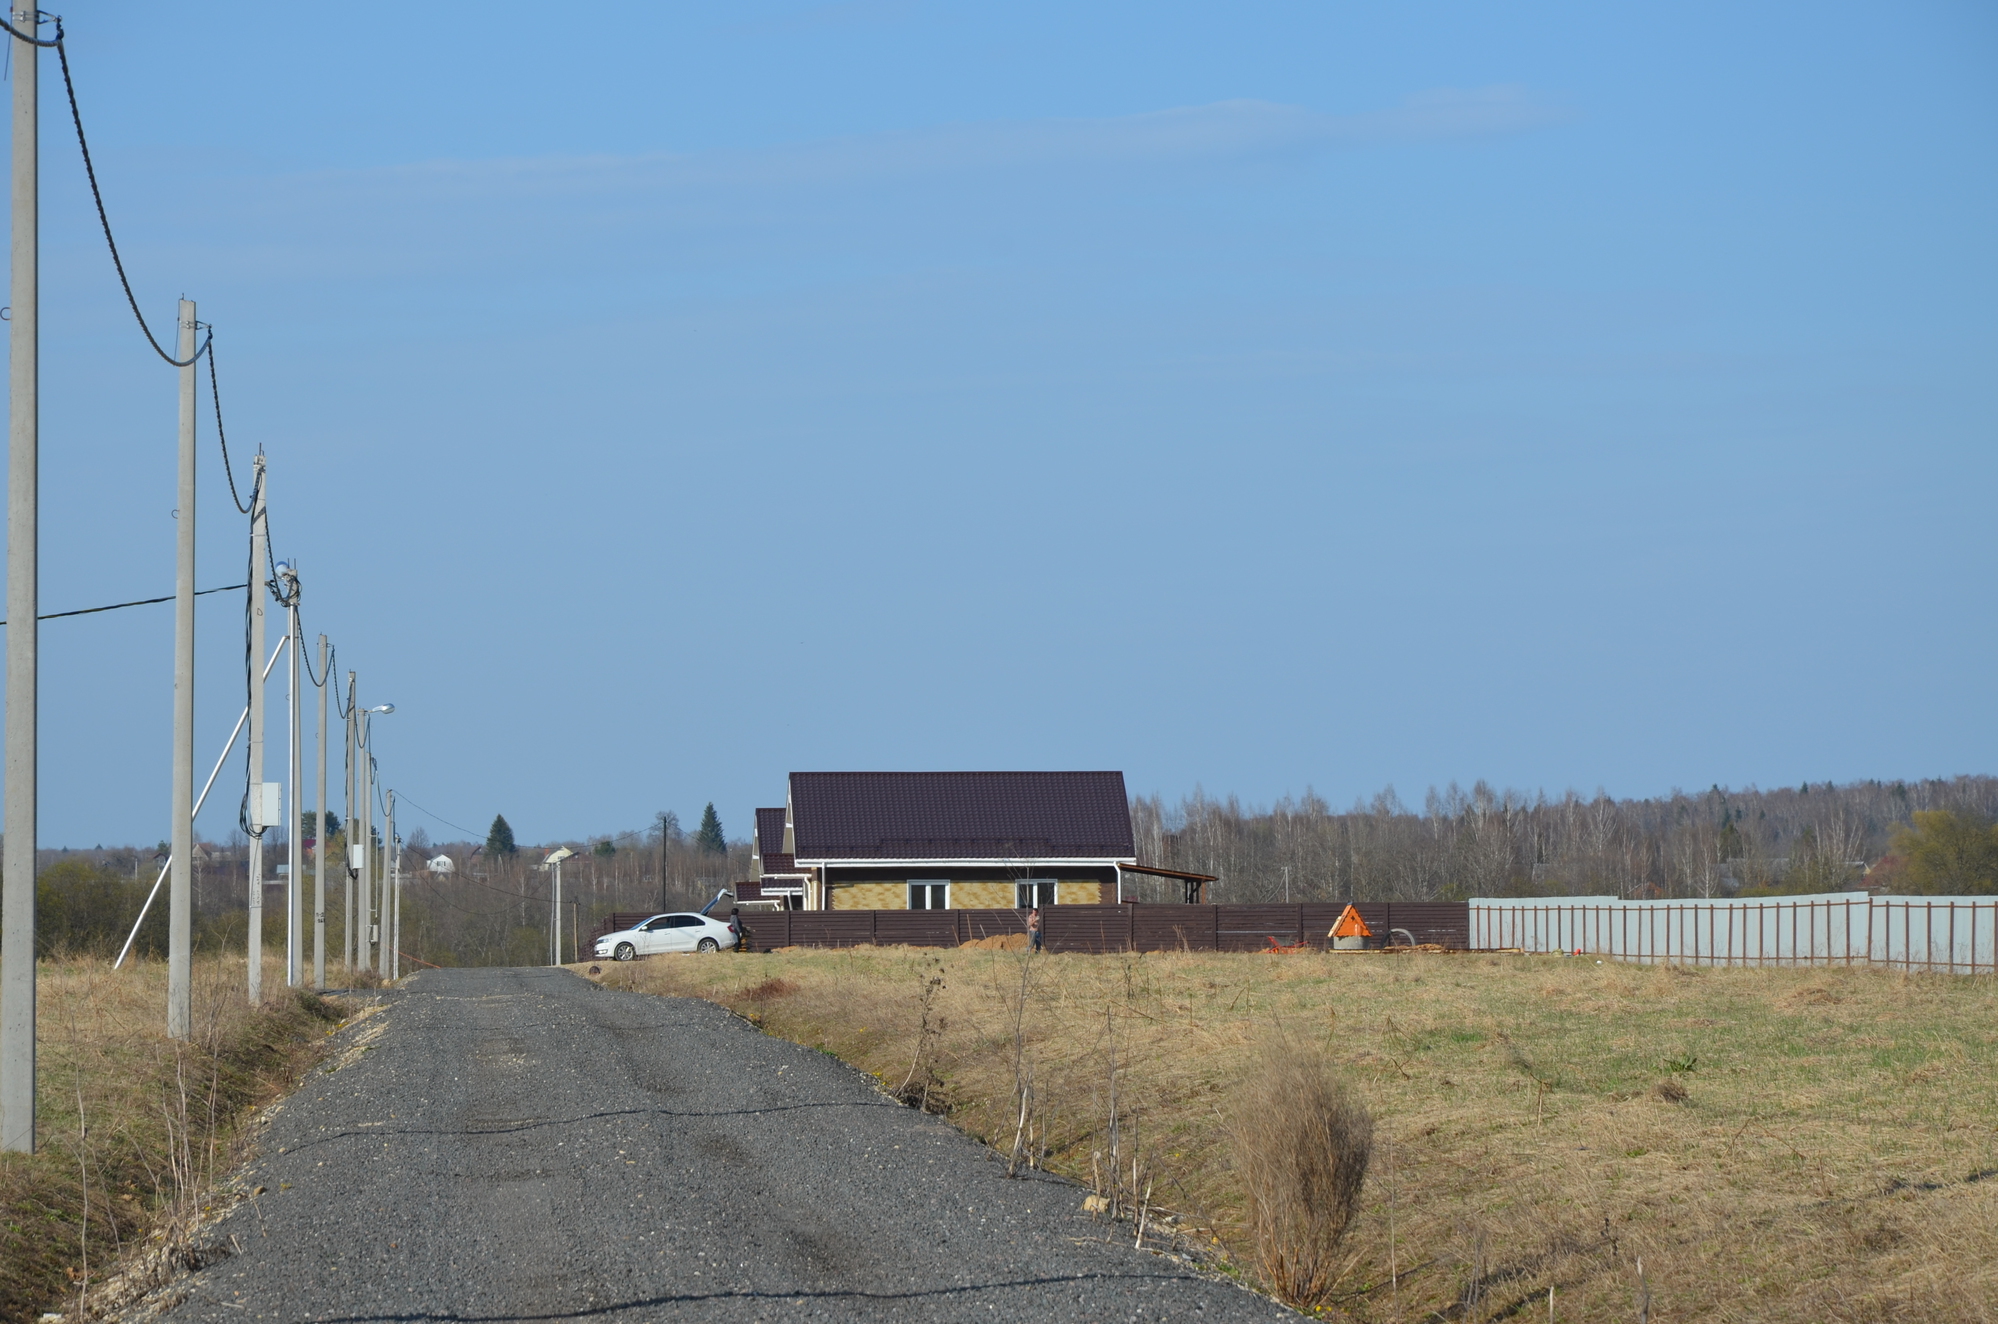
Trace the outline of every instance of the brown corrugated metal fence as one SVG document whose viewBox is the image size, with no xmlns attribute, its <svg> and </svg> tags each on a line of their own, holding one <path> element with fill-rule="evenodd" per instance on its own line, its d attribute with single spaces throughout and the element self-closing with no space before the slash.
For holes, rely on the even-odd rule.
<svg viewBox="0 0 1998 1324">
<path fill-rule="evenodd" d="M 1172 951 L 1250 951 L 1266 949 L 1270 941 L 1321 950 L 1329 946 L 1328 935 L 1346 902 L 1246 905 L 1080 905 L 1047 907 L 1043 912 L 1045 945 L 1050 952 Z M 877 944 L 946 947 L 993 935 L 1025 932 L 1025 911 L 1005 909 L 924 911 L 797 911 L 746 913 L 740 916 L 757 951 L 787 946 L 832 947 Z M 1469 908 L 1464 902 L 1360 902 L 1356 907 L 1375 935 L 1368 946 L 1385 946 L 1393 929 L 1404 929 L 1415 942 L 1462 950 L 1469 946 Z"/>
</svg>

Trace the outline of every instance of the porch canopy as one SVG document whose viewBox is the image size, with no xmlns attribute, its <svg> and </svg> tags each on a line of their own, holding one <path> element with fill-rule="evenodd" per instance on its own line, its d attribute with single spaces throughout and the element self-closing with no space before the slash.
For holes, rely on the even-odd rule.
<svg viewBox="0 0 1998 1324">
<path fill-rule="evenodd" d="M 1185 904 L 1201 904 L 1205 885 L 1218 880 L 1218 876 L 1135 864 L 1123 864 L 1117 867 L 1124 873 L 1134 873 L 1182 881 L 1185 888 Z"/>
</svg>

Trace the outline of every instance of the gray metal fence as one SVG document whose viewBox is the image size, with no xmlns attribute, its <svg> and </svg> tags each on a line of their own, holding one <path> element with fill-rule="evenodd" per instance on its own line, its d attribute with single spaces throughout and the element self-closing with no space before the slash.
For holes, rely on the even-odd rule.
<svg viewBox="0 0 1998 1324">
<path fill-rule="evenodd" d="M 1581 953 L 1641 962 L 1733 966 L 1867 966 L 1956 974 L 1998 974 L 1998 897 L 1898 897 L 1853 892 L 1736 900 L 1625 901 L 1616 898 L 1474 899 L 1469 903 L 1470 946 L 1474 949 Z"/>
</svg>

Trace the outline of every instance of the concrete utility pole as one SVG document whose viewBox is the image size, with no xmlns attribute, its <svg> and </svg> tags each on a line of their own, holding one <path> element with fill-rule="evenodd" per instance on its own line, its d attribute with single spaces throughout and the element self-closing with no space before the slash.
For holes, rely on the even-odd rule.
<svg viewBox="0 0 1998 1324">
<path fill-rule="evenodd" d="M 347 857 L 342 863 L 345 885 L 344 901 L 345 931 L 343 937 L 343 958 L 350 975 L 357 968 L 358 938 L 355 886 L 357 867 L 354 855 L 356 824 L 355 814 L 356 740 L 358 713 L 356 708 L 357 674 L 351 670 L 348 674 L 348 695 L 345 725 L 346 764 L 345 771 L 345 835 L 347 843 Z"/>
<path fill-rule="evenodd" d="M 38 47 L 7 36 L 13 50 L 10 388 L 7 541 L 7 612 L 4 773 L 4 845 L 0 847 L 0 923 L 4 928 L 0 941 L 0 1150 L 31 1153 L 35 1146 L 35 874 L 37 839 L 38 465 Z M 12 10 L 12 23 L 31 36 L 38 36 L 39 12 L 32 6 Z"/>
<path fill-rule="evenodd" d="M 304 890 L 301 875 L 301 839 L 303 835 L 302 788 L 303 765 L 300 678 L 302 643 L 299 626 L 299 588 L 295 565 L 288 562 L 280 568 L 280 583 L 286 599 L 288 633 L 291 643 L 289 670 L 288 792 L 285 798 L 289 813 L 285 823 L 287 846 L 287 985 L 295 988 L 303 983 L 304 932 Z"/>
<path fill-rule="evenodd" d="M 316 781 L 316 821 L 314 863 L 314 928 L 313 989 L 325 990 L 325 861 L 330 835 L 326 829 L 326 784 L 328 772 L 328 692 L 332 678 L 328 670 L 329 653 L 326 635 L 319 635 L 319 672 L 318 775 Z"/>
<path fill-rule="evenodd" d="M 400 864 L 395 831 L 395 793 L 391 790 L 386 793 L 386 828 L 385 847 L 388 853 L 387 876 L 389 922 L 387 926 L 387 939 L 389 974 L 391 979 L 399 978 L 399 947 L 401 895 Z"/>
<path fill-rule="evenodd" d="M 373 859 L 372 776 L 371 724 L 366 711 L 357 712 L 357 778 L 360 857 L 358 863 L 358 882 L 357 891 L 359 915 L 358 951 L 360 969 L 372 969 L 377 922 L 375 911 Z"/>
<path fill-rule="evenodd" d="M 180 369 L 176 548 L 177 552 L 174 675 L 174 724 L 172 766 L 171 874 L 169 888 L 167 1031 L 171 1038 L 187 1039 L 191 1031 L 191 933 L 193 877 L 195 580 L 196 488 L 196 304 L 180 300 L 177 357 L 187 365 Z"/>
<path fill-rule="evenodd" d="M 247 989 L 249 1003 L 254 1007 L 261 1002 L 263 915 L 263 832 L 267 826 L 264 783 L 265 687 L 261 677 L 252 676 L 250 685 L 248 739 L 248 813 L 249 833 L 247 874 L 248 890 Z M 266 611 L 264 586 L 259 577 L 265 572 L 268 541 L 265 496 L 265 456 L 255 455 L 253 462 L 249 599 L 250 658 L 264 655 Z"/>
<path fill-rule="evenodd" d="M 568 847 L 560 847 L 551 852 L 537 868 L 545 872 L 552 870 L 553 878 L 551 897 L 550 966 L 562 965 L 561 951 L 562 941 L 561 913 L 562 901 L 562 862 L 575 854 Z"/>
<path fill-rule="evenodd" d="M 395 712 L 392 703 L 365 709 L 356 708 L 359 794 L 359 814 L 364 827 L 361 832 L 360 887 L 363 934 L 361 968 L 372 968 L 376 974 L 387 974 L 391 938 L 387 859 L 384 854 L 382 873 L 377 875 L 373 844 L 375 833 L 373 813 L 375 788 L 378 771 L 372 753 L 372 716 Z M 369 964 L 368 944 L 373 944 L 373 963 Z M 384 851 L 392 844 L 385 840 Z"/>
</svg>

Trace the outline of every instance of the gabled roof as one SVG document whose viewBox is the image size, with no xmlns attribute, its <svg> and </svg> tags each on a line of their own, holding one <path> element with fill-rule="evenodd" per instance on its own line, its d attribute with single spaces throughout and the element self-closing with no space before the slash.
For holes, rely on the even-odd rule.
<svg viewBox="0 0 1998 1324">
<path fill-rule="evenodd" d="M 793 856 L 784 850 L 784 832 L 786 811 L 783 807 L 755 809 L 756 853 L 761 872 L 765 874 L 790 872 L 794 867 Z"/>
<path fill-rule="evenodd" d="M 782 854 L 784 850 L 784 826 L 786 810 L 782 807 L 772 808 L 759 808 L 755 810 L 756 843 L 758 854 L 764 857 Z"/>
<path fill-rule="evenodd" d="M 815 772 L 790 774 L 794 857 L 805 860 L 922 859 L 1133 859 L 1133 835 L 1123 775 L 1116 771 L 1079 772 Z"/>
</svg>

